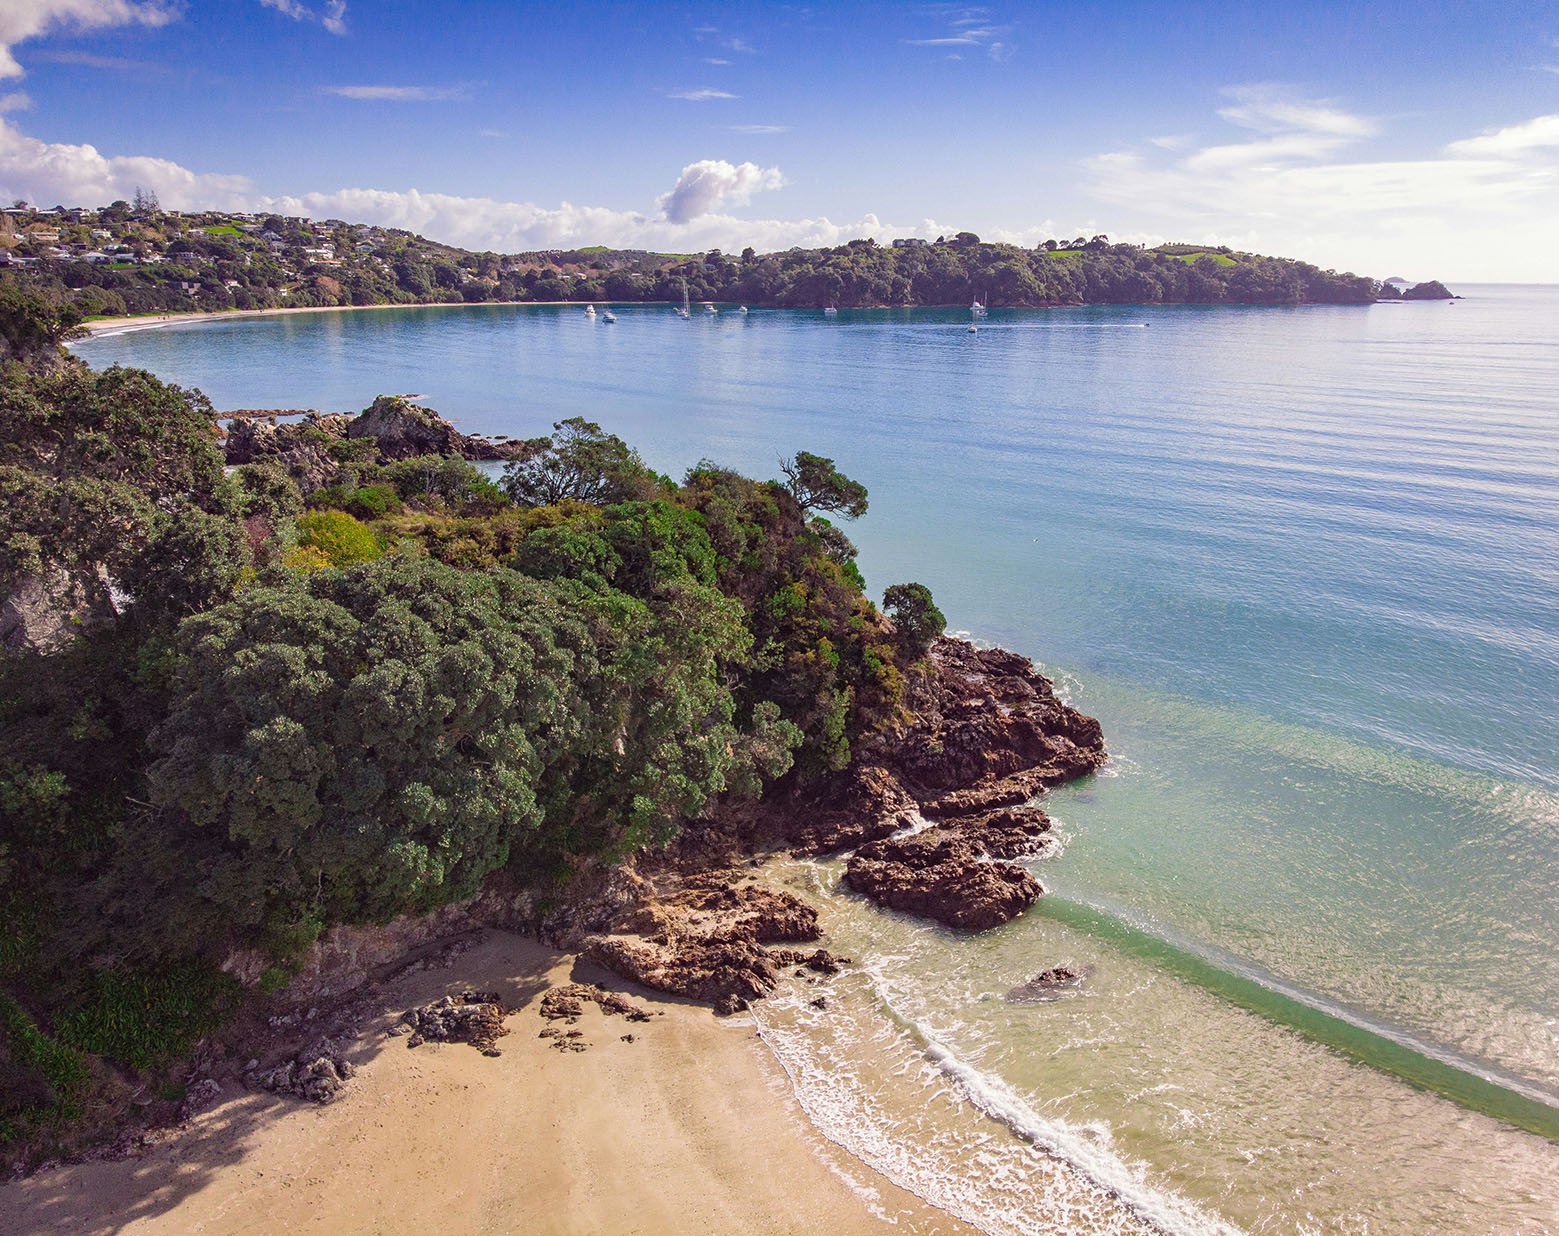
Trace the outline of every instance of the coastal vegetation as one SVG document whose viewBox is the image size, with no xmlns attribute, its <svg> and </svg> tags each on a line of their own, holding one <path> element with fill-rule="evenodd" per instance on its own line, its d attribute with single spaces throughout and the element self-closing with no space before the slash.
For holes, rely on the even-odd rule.
<svg viewBox="0 0 1559 1236">
<path fill-rule="evenodd" d="M 139 1088 L 168 1085 L 170 1065 L 250 998 L 221 964 L 240 951 L 261 957 L 273 988 L 325 929 L 432 910 L 469 897 L 495 876 L 549 897 L 585 873 L 671 839 L 721 809 L 846 768 L 858 743 L 903 716 L 906 678 L 943 625 L 928 591 L 916 583 L 889 590 L 884 613 L 865 596 L 850 541 L 831 521 L 865 514 L 868 494 L 826 458 L 801 451 L 767 482 L 703 461 L 673 481 L 600 425 L 574 418 L 514 448 L 500 483 L 453 455 L 399 455 L 410 435 L 450 427 L 402 400 L 380 399 L 362 418 L 325 418 L 245 441 L 250 461 L 226 467 L 212 408 L 202 396 L 125 367 L 94 372 L 51 346 L 32 345 L 0 377 L 0 1098 L 0 1143 L 36 1149 Z M 0 335 L 32 341 L 58 335 L 69 311 L 32 294 L 7 298 Z"/>
<path fill-rule="evenodd" d="M 1233 304 L 1369 303 L 1382 294 L 1382 285 L 1368 277 L 1317 268 L 1305 262 L 1214 247 L 1171 243 L 1152 248 L 1111 242 L 1105 235 L 1046 241 L 1035 247 L 983 242 L 972 233 L 880 244 L 867 238 L 828 248 L 681 255 L 601 248 L 507 254 L 465 251 L 400 230 L 334 220 L 218 212 L 179 214 L 145 200 L 138 205 L 119 202 L 101 210 L 12 208 L 0 233 L 0 269 L 5 277 L 85 316 L 389 304 L 578 301 L 680 301 L 684 288 L 693 299 L 779 307 L 968 305 L 975 299 L 992 306 L 1164 303 Z"/>
</svg>

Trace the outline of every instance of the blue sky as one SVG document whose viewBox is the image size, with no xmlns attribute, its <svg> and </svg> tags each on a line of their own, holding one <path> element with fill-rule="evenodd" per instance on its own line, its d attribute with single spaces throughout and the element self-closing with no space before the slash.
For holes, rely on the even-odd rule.
<svg viewBox="0 0 1559 1236">
<path fill-rule="evenodd" d="M 1253 4 L 532 4 L 491 0 L 2 0 L 0 17 L 0 194 L 43 202 L 98 203 L 150 186 L 168 206 L 269 207 L 405 226 L 453 243 L 504 250 L 599 243 L 679 250 L 786 246 L 963 229 L 1021 242 L 1102 231 L 1120 239 L 1221 242 L 1371 273 L 1458 279 L 1559 280 L 1559 4 Z"/>
</svg>

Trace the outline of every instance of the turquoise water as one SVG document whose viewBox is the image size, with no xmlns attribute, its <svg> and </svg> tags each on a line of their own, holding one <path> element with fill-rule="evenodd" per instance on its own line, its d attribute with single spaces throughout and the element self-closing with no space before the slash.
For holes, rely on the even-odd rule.
<svg viewBox="0 0 1559 1236">
<path fill-rule="evenodd" d="M 1015 1127 L 1013 1102 L 1052 1131 L 1036 1143 L 1087 1185 L 1040 1188 L 1017 1166 L 981 1176 L 1018 1190 L 1005 1200 L 959 1193 L 959 1214 L 1010 1213 L 1014 1229 L 1148 1226 L 1288 1231 L 1547 1230 L 1559 1166 L 1550 1137 L 1559 1096 L 1559 961 L 1553 892 L 1559 804 L 1559 288 L 1477 287 L 1456 303 L 1289 309 L 1170 307 L 998 312 L 972 336 L 962 314 L 931 312 L 751 313 L 683 323 L 663 307 L 623 306 L 613 326 L 564 307 L 481 307 L 314 315 L 133 330 L 79 345 L 95 366 L 123 360 L 205 390 L 219 406 L 359 409 L 380 392 L 416 392 L 467 429 L 529 437 L 564 415 L 586 415 L 637 444 L 652 464 L 676 475 L 703 455 L 763 476 L 798 447 L 830 455 L 871 489 L 871 514 L 850 530 L 873 588 L 910 578 L 930 585 L 956 628 L 1040 658 L 1077 705 L 1101 717 L 1115 759 L 1107 775 L 1056 792 L 1048 803 L 1069 841 L 1060 858 L 1035 866 L 1055 905 L 987 938 L 958 938 L 867 909 L 838 892 L 827 864 L 791 874 L 823 898 L 840 935 L 883 959 L 846 1000 L 828 1079 L 860 1078 L 851 1130 L 921 1108 L 871 1088 L 885 1033 L 919 1060 L 953 1060 L 934 1084 L 964 1086 L 969 1114 L 852 1149 L 884 1171 L 905 1139 L 952 1147 L 930 1194 L 996 1152 L 968 1119 Z M 1067 953 L 1095 967 L 1084 996 L 1038 1009 L 1005 1006 L 999 993 Z M 819 1078 L 825 1036 L 782 1001 L 759 1017 L 794 1078 Z M 1102 1218 L 1096 1193 L 1180 1199 Z M 1242 1000 L 1245 981 L 1276 995 Z"/>
</svg>

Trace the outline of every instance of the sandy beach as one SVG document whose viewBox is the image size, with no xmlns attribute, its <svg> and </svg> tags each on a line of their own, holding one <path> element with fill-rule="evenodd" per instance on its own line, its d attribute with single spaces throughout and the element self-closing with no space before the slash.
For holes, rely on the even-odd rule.
<svg viewBox="0 0 1559 1236">
<path fill-rule="evenodd" d="M 345 1098 L 326 1107 L 241 1091 L 195 1119 L 188 1130 L 131 1160 L 67 1165 L 0 1187 L 0 1230 L 9 1233 L 515 1233 L 876 1233 L 959 1233 L 973 1230 L 921 1202 L 826 1143 L 807 1125 L 780 1070 L 745 1017 L 719 1021 L 707 1009 L 634 990 L 629 995 L 659 1015 L 635 1025 L 588 1005 L 578 1026 L 590 1050 L 561 1052 L 542 1037 L 537 1005 L 548 986 L 581 979 L 624 988 L 604 972 L 511 933 L 490 931 L 450 969 L 415 972 L 384 988 L 386 1015 L 367 1025 L 350 1055 L 360 1069 Z M 515 1006 L 499 1058 L 485 1057 L 470 1045 L 433 1043 L 414 1048 L 384 1032 L 400 1010 L 468 986 L 498 990 Z"/>
<path fill-rule="evenodd" d="M 118 316 L 84 323 L 83 328 L 91 335 L 120 333 L 194 322 L 313 314 L 387 310 L 465 308 L 495 306 L 579 304 L 582 309 L 585 302 L 561 301 L 526 301 L 522 302 L 480 302 L 477 306 L 462 301 L 427 304 L 389 304 L 277 308 L 257 310 L 227 310 L 216 312 L 199 312 Z"/>
</svg>

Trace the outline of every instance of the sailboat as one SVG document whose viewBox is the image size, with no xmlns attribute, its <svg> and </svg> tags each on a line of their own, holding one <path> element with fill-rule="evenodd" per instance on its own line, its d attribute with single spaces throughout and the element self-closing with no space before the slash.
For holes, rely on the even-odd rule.
<svg viewBox="0 0 1559 1236">
<path fill-rule="evenodd" d="M 988 315 L 988 308 L 982 303 L 977 295 L 971 305 L 971 316 L 974 318 L 982 318 Z"/>
<path fill-rule="evenodd" d="M 824 316 L 835 316 L 838 312 L 837 308 L 833 306 L 826 306 L 823 310 Z"/>
<path fill-rule="evenodd" d="M 682 289 L 683 295 L 681 307 L 677 310 L 678 316 L 685 320 L 690 318 L 690 306 L 686 279 L 682 279 Z"/>
</svg>

